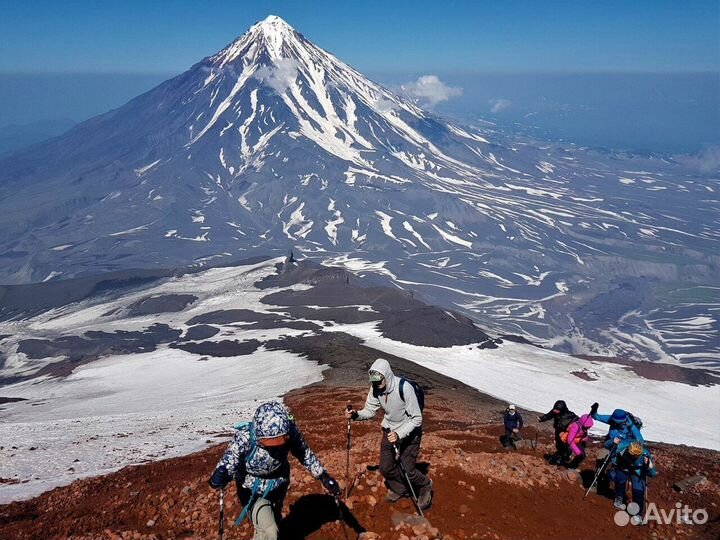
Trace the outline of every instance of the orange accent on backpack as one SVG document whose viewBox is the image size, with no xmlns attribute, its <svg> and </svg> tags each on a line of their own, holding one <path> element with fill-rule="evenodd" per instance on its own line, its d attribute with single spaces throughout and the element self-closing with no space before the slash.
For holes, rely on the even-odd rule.
<svg viewBox="0 0 720 540">
<path fill-rule="evenodd" d="M 568 444 L 568 432 L 566 431 L 567 432 L 562 432 L 560 435 L 560 439 L 564 444 Z M 578 444 L 582 443 L 585 438 L 581 435 L 577 435 L 574 440 L 574 444 Z"/>
</svg>

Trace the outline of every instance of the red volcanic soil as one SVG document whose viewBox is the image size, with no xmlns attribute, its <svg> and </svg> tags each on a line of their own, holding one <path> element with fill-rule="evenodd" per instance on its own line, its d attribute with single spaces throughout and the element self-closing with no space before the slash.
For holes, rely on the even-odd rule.
<svg viewBox="0 0 720 540">
<path fill-rule="evenodd" d="M 287 539 L 352 539 L 365 530 L 364 538 L 401 539 L 573 539 L 720 538 L 720 462 L 717 452 L 662 444 L 652 445 L 661 474 L 650 482 L 649 499 L 668 511 L 678 502 L 707 510 L 711 519 L 707 525 L 616 526 L 611 499 L 592 494 L 584 501 L 583 479 L 593 475 L 589 458 L 579 474 L 549 466 L 542 455 L 551 451 L 552 436 L 543 424 L 537 449 L 527 448 L 517 451 L 504 449 L 499 445 L 501 404 L 482 395 L 472 400 L 463 389 L 435 388 L 427 394 L 426 425 L 420 461 L 426 464 L 435 487 L 435 504 L 425 513 L 431 526 L 412 525 L 413 508 L 407 498 L 393 505 L 383 501 L 386 491 L 376 466 L 380 439 L 379 421 L 353 424 L 351 460 L 352 489 L 345 512 L 345 527 L 339 520 L 338 508 L 297 462 L 293 462 L 293 483 L 285 504 L 283 528 Z M 224 443 L 193 455 L 127 468 L 106 476 L 77 481 L 69 486 L 57 488 L 32 500 L 0 506 L 0 539 L 136 539 L 217 538 L 218 493 L 208 487 L 207 480 L 224 449 Z M 333 385 L 325 382 L 290 393 L 286 398 L 304 435 L 329 471 L 344 485 L 346 426 L 341 410 L 349 399 L 358 406 L 365 398 L 365 388 Z M 247 522 L 238 528 L 231 524 L 241 510 L 231 487 L 226 498 L 226 539 L 251 538 Z M 709 481 L 681 494 L 674 492 L 671 484 L 694 474 L 704 474 Z M 525 436 L 534 439 L 536 422 L 532 419 Z M 593 455 L 600 444 L 594 444 L 590 450 Z"/>
</svg>

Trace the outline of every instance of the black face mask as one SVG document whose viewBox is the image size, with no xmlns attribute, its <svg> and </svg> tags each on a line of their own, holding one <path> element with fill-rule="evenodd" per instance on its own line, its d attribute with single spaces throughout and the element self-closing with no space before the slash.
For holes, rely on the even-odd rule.
<svg viewBox="0 0 720 540">
<path fill-rule="evenodd" d="M 270 447 L 264 447 L 264 448 L 272 458 L 279 461 L 283 461 L 287 456 L 289 448 L 287 444 L 282 446 Z"/>
<path fill-rule="evenodd" d="M 381 382 L 373 382 L 372 385 L 373 391 L 373 395 L 377 396 L 381 395 L 385 393 L 387 387 L 385 386 L 381 388 L 380 386 Z"/>
</svg>

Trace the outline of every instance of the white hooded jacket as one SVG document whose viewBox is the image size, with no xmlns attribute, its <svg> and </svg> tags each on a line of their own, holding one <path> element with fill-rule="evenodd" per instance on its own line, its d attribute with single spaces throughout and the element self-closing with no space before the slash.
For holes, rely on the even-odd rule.
<svg viewBox="0 0 720 540">
<path fill-rule="evenodd" d="M 385 415 L 381 425 L 397 434 L 399 438 L 403 439 L 416 429 L 422 427 L 422 415 L 413 386 L 406 382 L 403 389 L 404 402 L 401 398 L 399 390 L 401 379 L 394 375 L 387 360 L 379 358 L 371 366 L 370 371 L 376 371 L 382 373 L 386 382 L 384 393 L 376 397 L 372 387 L 370 390 L 364 408 L 358 412 L 357 420 L 362 421 L 372 419 L 380 408 L 384 409 Z"/>
</svg>

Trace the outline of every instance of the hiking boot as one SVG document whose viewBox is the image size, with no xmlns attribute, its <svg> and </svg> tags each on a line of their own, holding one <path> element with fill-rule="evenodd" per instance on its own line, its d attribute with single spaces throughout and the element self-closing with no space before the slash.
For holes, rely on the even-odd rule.
<svg viewBox="0 0 720 540">
<path fill-rule="evenodd" d="M 431 506 L 433 497 L 433 492 L 432 487 L 433 485 L 431 480 L 425 487 L 421 488 L 418 497 L 418 505 L 422 510 L 426 510 Z"/>
<path fill-rule="evenodd" d="M 403 494 L 399 494 L 389 489 L 388 490 L 385 499 L 387 502 L 394 503 L 404 497 L 404 495 Z"/>
<path fill-rule="evenodd" d="M 624 510 L 626 509 L 626 505 L 623 501 L 623 497 L 616 497 L 614 500 L 614 505 L 613 503 L 614 508 L 618 509 L 619 510 Z"/>
</svg>

